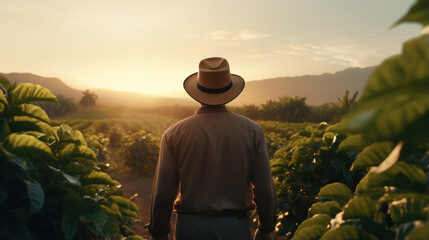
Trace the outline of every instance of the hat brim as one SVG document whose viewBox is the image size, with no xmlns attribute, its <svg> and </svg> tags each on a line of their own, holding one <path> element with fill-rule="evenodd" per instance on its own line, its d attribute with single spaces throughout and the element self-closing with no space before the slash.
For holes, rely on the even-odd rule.
<svg viewBox="0 0 429 240">
<path fill-rule="evenodd" d="M 230 89 L 224 92 L 220 93 L 207 93 L 200 90 L 197 86 L 197 80 L 198 73 L 194 73 L 187 77 L 184 81 L 183 85 L 186 92 L 194 99 L 202 104 L 214 106 L 218 105 L 222 105 L 227 103 L 233 100 L 241 93 L 245 86 L 245 82 L 243 78 L 237 75 L 233 74 L 229 75 L 231 76 L 232 85 Z"/>
</svg>

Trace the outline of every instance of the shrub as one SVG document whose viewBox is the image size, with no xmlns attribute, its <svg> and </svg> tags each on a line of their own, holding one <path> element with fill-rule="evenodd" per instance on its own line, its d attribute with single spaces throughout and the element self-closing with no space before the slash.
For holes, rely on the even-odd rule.
<svg viewBox="0 0 429 240">
<path fill-rule="evenodd" d="M 122 160 L 125 165 L 134 171 L 149 173 L 153 173 L 158 159 L 159 151 L 159 138 L 154 136 L 150 133 L 144 131 L 140 131 L 124 137 L 120 149 L 120 155 Z"/>
<path fill-rule="evenodd" d="M 342 153 L 337 152 L 339 144 L 344 138 L 344 136 L 327 131 L 328 123 L 320 123 L 317 127 L 309 126 L 292 136 L 286 147 L 277 150 L 271 162 L 275 185 L 277 190 L 279 218 L 276 228 L 276 232 L 281 233 L 288 233 L 292 234 L 295 231 L 297 224 L 301 223 L 307 216 L 307 209 L 316 201 L 316 197 L 321 187 L 328 183 L 339 181 L 354 187 L 362 176 L 362 172 L 352 173 L 348 171 L 355 156 L 354 152 Z"/>
<path fill-rule="evenodd" d="M 130 229 L 135 220 L 139 218 L 139 213 L 135 204 L 125 198 L 118 182 L 114 180 L 106 173 L 99 171 L 97 155 L 93 150 L 80 132 L 66 125 L 56 126 L 51 126 L 51 120 L 41 108 L 29 103 L 36 101 L 48 101 L 58 103 L 56 98 L 49 90 L 38 85 L 27 83 L 12 86 L 7 79 L 0 77 L 0 139 L 0 239 L 96 239 L 107 238 L 118 239 L 133 234 Z"/>
</svg>

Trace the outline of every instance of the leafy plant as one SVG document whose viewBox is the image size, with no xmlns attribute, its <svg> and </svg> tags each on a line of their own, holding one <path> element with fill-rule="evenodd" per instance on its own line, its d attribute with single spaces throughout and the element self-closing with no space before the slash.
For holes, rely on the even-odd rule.
<svg viewBox="0 0 429 240">
<path fill-rule="evenodd" d="M 423 35 L 404 43 L 401 54 L 387 59 L 377 68 L 368 81 L 361 98 L 352 111 L 344 116 L 340 123 L 329 129 L 349 136 L 339 147 L 340 151 L 353 149 L 361 151 L 352 165 L 352 170 L 364 169 L 368 172 L 360 181 L 354 191 L 354 195 L 350 195 L 351 190 L 341 191 L 347 187 L 336 183 L 324 186 L 319 193 L 318 198 L 319 202 L 314 204 L 309 211 L 308 219 L 304 221 L 310 223 L 297 227 L 302 230 L 296 233 L 293 239 L 427 239 L 429 232 L 429 141 L 428 133 L 429 106 L 429 35 Z M 411 21 L 417 22 L 426 27 L 429 23 L 429 0 L 418 0 L 410 9 L 408 13 L 395 24 Z M 324 228 L 317 228 L 315 216 L 310 213 L 318 204 L 328 203 L 324 201 L 336 203 L 340 206 L 338 213 L 327 223 L 323 221 Z M 329 209 L 322 209 L 319 214 L 330 214 Z M 335 194 L 323 194 L 327 192 Z"/>
<path fill-rule="evenodd" d="M 361 172 L 348 172 L 356 154 L 352 152 L 345 153 L 337 151 L 339 144 L 346 136 L 327 131 L 328 123 L 320 123 L 317 127 L 308 126 L 303 130 L 293 136 L 286 147 L 280 149 L 275 153 L 271 164 L 278 198 L 279 220 L 275 230 L 279 233 L 288 233 L 292 234 L 296 229 L 297 224 L 301 223 L 307 216 L 307 210 L 316 200 L 317 193 L 323 185 L 337 181 L 343 182 L 349 186 L 355 186 L 361 177 L 363 176 Z M 340 210 L 340 206 L 336 206 L 327 202 L 316 207 L 326 209 L 327 208 Z M 312 214 L 317 214 L 318 210 L 313 209 Z"/>
<path fill-rule="evenodd" d="M 38 85 L 26 83 L 17 86 L 10 84 L 7 79 L 0 77 L 0 128 L 0 239 L 99 239 L 106 238 L 117 239 L 133 234 L 129 229 L 139 217 L 138 209 L 135 204 L 125 198 L 118 182 L 112 179 L 107 173 L 101 172 L 99 166 L 100 162 L 94 147 L 95 141 L 87 142 L 81 132 L 73 129 L 67 125 L 51 126 L 51 120 L 41 108 L 29 102 L 46 101 L 58 103 L 57 99 L 49 90 Z"/>
<path fill-rule="evenodd" d="M 152 134 L 145 131 L 140 131 L 124 137 L 120 149 L 120 155 L 122 160 L 125 165 L 134 171 L 144 172 L 149 173 L 153 173 L 158 159 L 159 151 L 159 138 L 152 135 Z"/>
</svg>

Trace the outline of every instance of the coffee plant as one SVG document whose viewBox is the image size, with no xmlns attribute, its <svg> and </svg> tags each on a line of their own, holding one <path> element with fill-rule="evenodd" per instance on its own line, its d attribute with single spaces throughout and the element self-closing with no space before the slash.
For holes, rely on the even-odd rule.
<svg viewBox="0 0 429 240">
<path fill-rule="evenodd" d="M 277 190 L 278 200 L 278 211 L 279 216 L 275 231 L 279 234 L 283 233 L 294 232 L 297 225 L 303 221 L 307 216 L 307 210 L 316 200 L 317 193 L 326 184 L 338 181 L 348 185 L 354 187 L 363 176 L 361 171 L 355 172 L 349 172 L 348 170 L 351 166 L 356 154 L 352 151 L 344 153 L 342 152 L 337 152 L 338 146 L 345 136 L 326 131 L 329 125 L 323 122 L 316 126 L 309 125 L 304 129 L 293 135 L 286 146 L 276 151 L 271 163 L 275 186 Z"/>
<path fill-rule="evenodd" d="M 429 35 L 424 34 L 404 43 L 401 54 L 389 58 L 382 63 L 369 78 L 361 98 L 353 110 L 344 116 L 341 122 L 328 130 L 342 134 L 348 134 L 348 138 L 343 141 L 339 147 L 339 151 L 361 150 L 350 167 L 352 172 L 361 169 L 367 172 L 355 188 L 339 183 L 328 184 L 321 189 L 317 196 L 318 202 L 312 205 L 308 212 L 308 218 L 299 225 L 293 239 L 429 239 L 429 86 Z M 429 24 L 429 0 L 418 0 L 410 9 L 395 25 L 404 22 L 418 22 L 426 28 Z"/>
<path fill-rule="evenodd" d="M 120 155 L 124 165 L 128 167 L 134 171 L 149 173 L 153 173 L 158 159 L 159 151 L 159 138 L 145 131 L 140 131 L 126 136 L 122 138 L 122 144 L 120 148 Z"/>
<path fill-rule="evenodd" d="M 52 126 L 51 121 L 47 114 L 39 107 L 29 103 L 43 101 L 58 103 L 57 99 L 49 90 L 38 85 L 27 83 L 16 85 L 11 83 L 3 77 L 0 78 L 0 233 L 0 239 L 106 239 L 137 238 L 130 229 L 135 221 L 139 219 L 139 212 L 136 205 L 124 197 L 119 183 L 111 178 L 107 173 L 100 171 L 100 164 L 104 164 L 93 149 L 97 149 L 96 140 L 92 139 L 90 144 L 80 132 L 66 125 Z"/>
</svg>

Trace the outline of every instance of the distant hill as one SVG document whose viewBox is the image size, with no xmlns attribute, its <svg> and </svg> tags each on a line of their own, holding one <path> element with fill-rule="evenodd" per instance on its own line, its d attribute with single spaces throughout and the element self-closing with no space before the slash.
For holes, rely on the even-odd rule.
<svg viewBox="0 0 429 240">
<path fill-rule="evenodd" d="M 359 96 L 361 94 L 366 82 L 376 67 L 372 66 L 373 67 L 359 68 L 350 68 L 337 72 L 333 74 L 327 73 L 320 75 L 308 75 L 293 77 L 284 77 L 252 81 L 248 81 L 243 92 L 237 99 L 232 102 L 233 105 L 252 104 L 258 105 L 272 99 L 277 99 L 283 96 L 301 96 L 307 98 L 307 104 L 312 105 L 319 105 L 324 103 L 337 101 L 338 97 L 344 96 L 345 91 L 348 90 L 352 93 L 359 90 Z"/>
<path fill-rule="evenodd" d="M 0 75 L 6 77 L 11 83 L 16 82 L 17 84 L 24 83 L 28 83 L 39 84 L 45 87 L 50 89 L 55 95 L 61 95 L 78 100 L 83 96 L 82 92 L 67 85 L 58 78 L 48 77 L 42 77 L 34 74 L 28 73 L 10 73 L 6 74 L 1 72 Z"/>
<path fill-rule="evenodd" d="M 89 89 L 98 95 L 97 104 L 108 105 L 121 105 L 130 106 L 153 107 L 178 104 L 187 105 L 196 104 L 190 99 L 183 99 L 164 97 L 152 95 L 138 93 L 117 91 L 108 89 L 98 88 L 100 89 Z M 16 82 L 17 84 L 27 82 L 41 85 L 51 90 L 56 95 L 62 95 L 69 98 L 73 98 L 78 103 L 83 95 L 82 90 L 74 89 L 67 85 L 58 78 L 44 77 L 29 73 L 0 73 L 0 74 L 8 79 L 12 82 Z"/>
<path fill-rule="evenodd" d="M 319 105 L 325 103 L 337 101 L 338 98 L 343 96 L 347 89 L 353 94 L 356 90 L 361 94 L 364 86 L 370 76 L 375 69 L 375 66 L 363 68 L 349 68 L 332 74 L 328 73 L 317 75 L 308 75 L 292 77 L 283 77 L 268 79 L 251 81 L 247 80 L 245 88 L 241 95 L 235 100 L 231 102 L 231 105 L 238 106 L 245 104 L 254 104 L 259 105 L 271 99 L 277 99 L 283 96 L 301 96 L 307 98 L 307 104 L 312 105 Z M 149 107 L 153 107 L 179 104 L 182 105 L 195 105 L 195 102 L 183 91 L 170 97 L 166 97 L 130 92 L 124 92 L 100 88 L 98 89 L 89 89 L 98 95 L 98 103 L 106 105 L 119 105 Z M 59 79 L 43 77 L 29 73 L 0 73 L 13 82 L 16 81 L 17 83 L 28 82 L 39 84 L 50 89 L 56 95 L 60 95 L 75 99 L 77 103 L 83 95 L 81 90 L 71 88 Z"/>
</svg>

